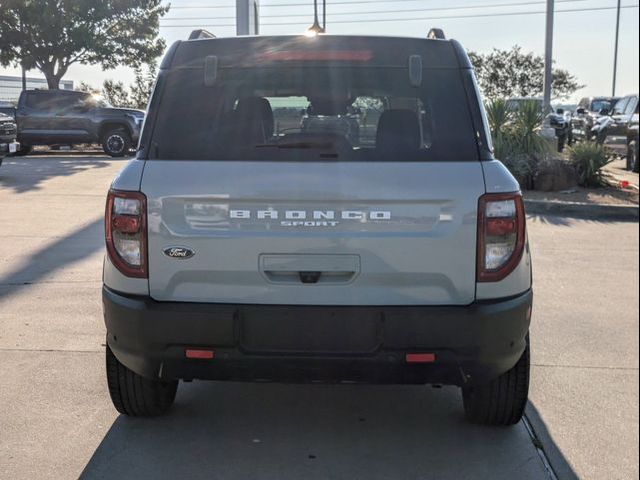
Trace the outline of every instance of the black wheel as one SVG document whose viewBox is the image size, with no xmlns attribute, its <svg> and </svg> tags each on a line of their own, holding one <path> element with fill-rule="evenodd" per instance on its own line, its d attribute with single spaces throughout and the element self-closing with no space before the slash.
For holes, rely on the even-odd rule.
<svg viewBox="0 0 640 480">
<path fill-rule="evenodd" d="M 179 381 L 171 381 L 167 382 L 145 378 L 135 373 L 119 362 L 107 345 L 106 350 L 106 368 L 108 388 L 112 402 L 118 412 L 132 417 L 146 417 L 162 415 L 167 412 L 174 402 Z"/>
<path fill-rule="evenodd" d="M 32 146 L 26 145 L 21 144 L 20 147 L 13 155 L 18 156 L 25 156 L 29 154 L 32 150 Z"/>
<path fill-rule="evenodd" d="M 634 172 L 637 172 L 639 167 L 638 164 L 638 146 L 637 141 L 632 141 L 628 143 L 627 148 L 626 162 L 627 170 Z"/>
<path fill-rule="evenodd" d="M 522 356 L 513 368 L 486 385 L 470 387 L 462 387 L 463 401 L 466 417 L 471 422 L 484 425 L 501 426 L 514 425 L 520 421 L 524 413 L 528 397 L 530 370 L 530 352 L 528 339 L 527 346 Z"/>
<path fill-rule="evenodd" d="M 102 144 L 104 152 L 112 157 L 122 157 L 129 153 L 132 145 L 132 141 L 130 136 L 126 130 L 120 129 L 109 130 L 103 137 Z"/>
</svg>

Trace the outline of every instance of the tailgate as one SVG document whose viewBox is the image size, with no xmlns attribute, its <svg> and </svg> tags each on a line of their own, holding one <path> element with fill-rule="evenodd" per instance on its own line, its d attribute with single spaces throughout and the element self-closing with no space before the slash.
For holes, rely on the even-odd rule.
<svg viewBox="0 0 640 480">
<path fill-rule="evenodd" d="M 148 199 L 149 284 L 151 296 L 158 301 L 208 302 L 254 304 L 358 305 L 462 305 L 471 303 L 475 298 L 477 206 L 479 196 L 485 192 L 480 162 L 407 162 L 339 163 L 184 161 L 156 160 L 146 162 L 141 189 Z"/>
</svg>

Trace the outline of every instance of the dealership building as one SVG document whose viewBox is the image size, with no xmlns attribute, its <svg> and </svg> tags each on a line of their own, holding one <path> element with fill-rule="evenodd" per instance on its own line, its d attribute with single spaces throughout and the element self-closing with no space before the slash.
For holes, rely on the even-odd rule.
<svg viewBox="0 0 640 480">
<path fill-rule="evenodd" d="M 0 75 L 0 102 L 16 103 L 22 90 L 22 78 L 19 76 L 10 76 Z M 47 89 L 48 87 L 46 80 L 41 78 L 26 77 L 26 85 L 27 89 Z M 74 90 L 74 84 L 72 80 L 61 80 L 59 86 L 60 89 L 67 90 Z"/>
</svg>

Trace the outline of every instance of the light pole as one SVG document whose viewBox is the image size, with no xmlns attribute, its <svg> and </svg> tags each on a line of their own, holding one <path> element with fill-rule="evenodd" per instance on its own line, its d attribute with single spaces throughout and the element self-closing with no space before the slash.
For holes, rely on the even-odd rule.
<svg viewBox="0 0 640 480">
<path fill-rule="evenodd" d="M 326 0 L 323 0 L 323 25 L 322 23 L 323 32 L 326 32 Z"/>
<path fill-rule="evenodd" d="M 321 33 L 324 33 L 324 28 L 320 25 L 318 15 L 318 9 L 317 0 L 314 0 L 314 21 L 313 25 L 308 28 L 305 33 L 308 36 L 315 36 Z"/>
<path fill-rule="evenodd" d="M 616 96 L 617 71 L 618 58 L 619 36 L 620 17 L 621 9 L 621 0 L 618 0 L 617 7 L 617 13 L 616 26 L 615 37 L 614 58 L 613 71 L 613 75 L 612 96 Z"/>
<path fill-rule="evenodd" d="M 544 83 L 543 87 L 544 97 L 543 101 L 545 112 L 551 112 L 551 99 L 552 77 L 553 44 L 554 5 L 554 0 L 547 0 L 546 23 L 545 55 L 544 76 Z"/>
</svg>

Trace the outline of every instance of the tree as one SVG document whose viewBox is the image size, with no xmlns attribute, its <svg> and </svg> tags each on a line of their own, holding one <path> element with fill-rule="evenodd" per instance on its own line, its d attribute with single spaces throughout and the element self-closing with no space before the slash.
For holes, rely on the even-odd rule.
<svg viewBox="0 0 640 480">
<path fill-rule="evenodd" d="M 170 8 L 161 4 L 162 0 L 0 0 L 0 66 L 23 65 L 27 70 L 36 68 L 44 74 L 50 89 L 58 89 L 60 81 L 70 66 L 76 63 L 87 64 L 100 64 L 103 69 L 112 69 L 119 65 L 136 66 L 153 61 L 165 50 L 165 41 L 157 38 L 160 19 Z"/>
<path fill-rule="evenodd" d="M 146 72 L 139 66 L 135 68 L 135 78 L 134 82 L 130 87 L 130 95 L 133 108 L 146 109 L 150 97 L 154 86 L 157 73 L 157 65 L 155 61 L 146 65 Z"/>
<path fill-rule="evenodd" d="M 157 65 L 155 61 L 146 65 L 146 69 L 143 69 L 141 65 L 134 68 L 135 76 L 134 83 L 129 86 L 128 90 L 123 82 L 108 79 L 103 82 L 102 94 L 112 106 L 120 107 L 146 109 L 154 85 L 157 72 Z"/>
<path fill-rule="evenodd" d="M 100 92 L 100 90 L 87 83 L 88 82 L 81 81 L 79 85 L 76 86 L 75 90 L 78 91 L 95 94 Z"/>
<path fill-rule="evenodd" d="M 494 49 L 489 53 L 483 55 L 470 51 L 469 55 L 476 72 L 480 86 L 485 96 L 490 99 L 513 97 L 540 97 L 543 93 L 544 57 L 530 52 L 525 54 L 520 47 L 516 45 L 510 50 L 502 50 Z M 577 78 L 564 69 L 553 69 L 552 96 L 555 100 L 566 98 L 585 86 L 578 83 Z"/>
<path fill-rule="evenodd" d="M 110 104 L 115 107 L 132 108 L 132 103 L 130 97 L 123 82 L 108 79 L 103 82 L 102 94 L 108 102 Z"/>
</svg>

